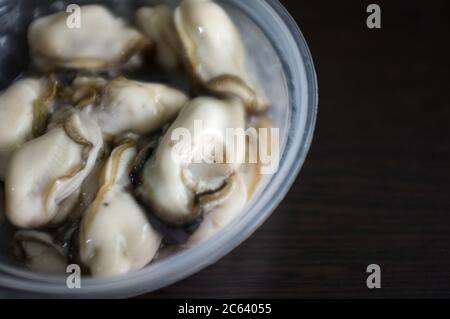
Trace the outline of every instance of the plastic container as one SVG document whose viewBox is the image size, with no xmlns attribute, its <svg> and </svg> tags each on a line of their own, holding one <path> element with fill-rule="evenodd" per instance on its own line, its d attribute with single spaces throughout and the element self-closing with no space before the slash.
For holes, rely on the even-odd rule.
<svg viewBox="0 0 450 319">
<path fill-rule="evenodd" d="M 263 86 L 273 105 L 272 116 L 276 127 L 280 127 L 281 145 L 281 155 L 279 171 L 269 178 L 243 213 L 210 240 L 193 248 L 154 262 L 143 270 L 120 277 L 109 279 L 82 278 L 80 289 L 68 289 L 65 278 L 59 278 L 33 273 L 17 265 L 8 254 L 8 243 L 3 240 L 8 233 L 8 226 L 0 226 L 0 297 L 27 296 L 52 297 L 127 297 L 153 291 L 176 282 L 191 275 L 212 264 L 243 242 L 267 219 L 287 193 L 303 164 L 312 140 L 317 111 L 318 95 L 316 76 L 311 56 L 304 38 L 295 22 L 279 2 L 275 0 L 221 0 L 217 1 L 229 12 L 241 31 L 252 61 L 252 68 L 262 80 Z M 68 3 L 92 3 L 96 1 L 40 1 L 38 6 L 34 1 L 0 0 L 0 68 L 6 68 L 5 57 L 12 48 L 27 48 L 24 44 L 10 42 L 12 32 L 17 32 L 16 39 L 23 39 L 26 26 L 34 16 L 58 10 L 63 10 Z M 128 15 L 139 5 L 161 1 L 103 1 L 101 3 L 110 5 L 113 10 L 122 15 Z M 15 71 L 10 69 L 0 79 L 0 85 L 10 80 L 4 77 Z M 178 1 L 166 1 L 174 5 Z M 23 62 L 16 65 L 27 65 Z"/>
</svg>

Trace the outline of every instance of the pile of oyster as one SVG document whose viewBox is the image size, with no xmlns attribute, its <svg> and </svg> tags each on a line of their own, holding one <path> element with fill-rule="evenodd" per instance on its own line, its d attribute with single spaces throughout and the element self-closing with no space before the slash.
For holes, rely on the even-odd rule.
<svg viewBox="0 0 450 319">
<path fill-rule="evenodd" d="M 269 105 L 247 67 L 247 55 L 238 30 L 222 7 L 210 0 L 184 0 L 175 10 L 165 5 L 139 8 L 133 21 L 127 21 L 114 15 L 104 6 L 90 5 L 81 7 L 80 28 L 69 28 L 67 24 L 68 13 L 62 12 L 39 18 L 32 22 L 27 32 L 33 68 L 0 94 L 0 197 L 4 197 L 5 219 L 17 229 L 13 239 L 13 252 L 29 268 L 37 272 L 64 273 L 68 264 L 78 263 L 85 272 L 95 276 L 114 276 L 143 268 L 153 260 L 164 247 L 190 247 L 208 239 L 232 220 L 244 207 L 251 197 L 260 180 L 257 165 L 242 164 L 247 151 L 245 146 L 231 152 L 227 143 L 223 145 L 224 153 L 235 156 L 224 163 L 190 163 L 195 154 L 187 154 L 182 161 L 173 156 L 173 134 L 179 127 L 193 133 L 196 120 L 203 123 L 201 134 L 208 135 L 210 127 L 223 134 L 214 138 L 225 141 L 225 128 L 245 128 L 249 126 L 271 125 L 264 115 Z M 149 83 L 133 79 L 133 72 L 145 73 L 186 74 L 191 88 L 188 93 L 162 83 Z M 193 153 L 205 139 L 192 139 Z"/>
</svg>

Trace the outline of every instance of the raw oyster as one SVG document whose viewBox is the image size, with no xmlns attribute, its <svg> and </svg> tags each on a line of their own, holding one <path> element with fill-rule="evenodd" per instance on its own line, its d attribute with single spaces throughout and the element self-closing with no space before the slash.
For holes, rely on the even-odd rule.
<svg viewBox="0 0 450 319">
<path fill-rule="evenodd" d="M 103 133 L 107 135 L 117 135 L 126 132 L 131 132 L 139 134 L 148 134 L 160 129 L 175 118 L 182 107 L 188 100 L 186 95 L 180 91 L 161 84 L 131 81 L 123 78 L 119 78 L 110 82 L 105 88 L 101 103 L 94 111 L 93 115 L 101 128 Z"/>
<path fill-rule="evenodd" d="M 6 215 L 11 223 L 18 227 L 29 229 L 46 226 L 53 221 L 63 221 L 77 201 L 73 198 L 81 185 L 93 168 L 103 143 L 101 132 L 97 124 L 86 113 L 74 113 L 61 125 L 53 129 L 44 135 L 26 143 L 14 153 L 9 163 L 5 182 L 6 202 Z"/>
<path fill-rule="evenodd" d="M 4 180 L 7 164 L 13 152 L 25 142 L 42 133 L 45 128 L 46 123 L 55 92 L 55 84 L 47 79 L 24 78 L 16 82 L 0 95 L 0 180 Z"/>
<path fill-rule="evenodd" d="M 67 266 L 67 252 L 63 247 L 55 243 L 53 238 L 49 234 L 36 231 L 22 231 L 24 230 L 16 232 L 13 239 L 14 245 L 14 252 L 18 259 L 23 261 L 29 269 L 39 273 L 53 274 L 57 274 L 61 275 L 65 274 Z"/>
<path fill-rule="evenodd" d="M 245 124 L 243 107 L 239 100 L 224 101 L 212 98 L 202 97 L 193 100 L 185 106 L 178 117 L 166 133 L 154 154 L 148 161 L 144 167 L 141 178 L 141 185 L 137 188 L 136 193 L 141 203 L 147 206 L 159 220 L 174 228 L 182 228 L 196 223 L 202 216 L 202 208 L 199 204 L 199 197 L 206 194 L 212 194 L 224 187 L 229 177 L 233 175 L 244 161 L 245 148 L 242 144 L 230 145 L 226 143 L 226 130 L 230 128 L 243 129 Z M 204 155 L 213 157 L 211 162 L 205 161 Z M 184 140 L 177 143 L 176 139 L 183 139 L 190 136 L 189 140 Z M 225 156 L 220 160 L 218 152 Z M 180 136 L 185 133 L 189 136 Z"/>
<path fill-rule="evenodd" d="M 208 240 L 219 231 L 229 224 L 244 208 L 248 200 L 248 195 L 246 186 L 242 177 L 240 174 L 236 174 L 230 178 L 227 184 L 226 189 L 219 194 L 221 198 L 220 201 L 214 201 L 213 205 L 206 209 L 204 219 L 201 225 L 183 246 L 183 247 L 188 248 Z"/>
<path fill-rule="evenodd" d="M 205 196 L 200 199 L 209 203 L 203 206 L 205 214 L 204 219 L 201 225 L 183 246 L 186 248 L 192 247 L 209 239 L 220 230 L 226 226 L 242 212 L 246 204 L 251 200 L 262 181 L 261 166 L 260 149 L 252 149 L 256 144 L 247 143 L 246 150 L 246 162 L 242 164 L 238 171 L 228 182 L 226 187 L 218 193 L 212 195 L 220 198 L 219 202 Z M 260 136 L 261 129 L 265 129 L 269 130 L 274 126 L 270 119 L 263 117 L 250 119 L 248 130 L 249 138 L 257 141 L 258 148 L 264 148 L 267 154 L 272 153 L 270 137 L 268 141 Z"/>
<path fill-rule="evenodd" d="M 126 189 L 130 184 L 129 175 L 136 152 L 134 143 L 126 142 L 114 149 L 103 171 L 101 186 L 94 201 L 88 209 L 81 223 L 79 244 L 81 261 L 88 267 L 94 276 L 106 277 L 118 275 L 143 268 L 153 259 L 161 243 L 161 237 L 152 227 L 147 220 L 145 214 L 132 196 Z"/>
<path fill-rule="evenodd" d="M 110 69 L 122 66 L 146 46 L 148 42 L 138 31 L 126 26 L 123 20 L 114 16 L 108 9 L 99 5 L 87 5 L 81 7 L 80 18 L 80 25 L 71 28 L 67 24 L 69 13 L 61 12 L 36 19 L 29 27 L 28 36 L 33 62 L 41 69 L 46 71 L 58 68 L 77 69 L 93 71 Z"/>
<path fill-rule="evenodd" d="M 153 7 L 143 7 L 138 10 L 136 14 L 136 22 L 142 32 L 154 44 L 156 63 L 166 70 L 175 70 L 182 64 L 182 50 L 181 43 L 174 24 L 174 12 L 168 5 L 158 5 Z"/>
<path fill-rule="evenodd" d="M 188 68 L 195 80 L 210 91 L 221 94 L 238 96 L 245 103 L 247 110 L 252 112 L 266 109 L 268 105 L 266 99 L 261 93 L 259 87 L 250 75 L 246 63 L 246 51 L 239 33 L 234 23 L 222 7 L 210 0 L 183 0 L 175 12 L 175 24 L 185 52 Z"/>
</svg>

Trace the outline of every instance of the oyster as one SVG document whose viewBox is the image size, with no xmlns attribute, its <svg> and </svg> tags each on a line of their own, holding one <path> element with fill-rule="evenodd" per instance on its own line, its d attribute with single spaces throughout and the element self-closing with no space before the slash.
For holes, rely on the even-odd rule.
<svg viewBox="0 0 450 319">
<path fill-rule="evenodd" d="M 163 68 L 169 70 L 175 70 L 181 65 L 182 59 L 181 51 L 182 52 L 181 43 L 176 30 L 174 22 L 174 12 L 168 5 L 158 5 L 153 7 L 143 7 L 138 10 L 136 14 L 136 23 L 144 35 L 148 37 L 155 47 L 155 54 L 156 62 Z"/>
<path fill-rule="evenodd" d="M 65 274 L 67 266 L 67 251 L 61 246 L 56 244 L 51 236 L 46 233 L 35 231 L 17 231 L 14 236 L 13 240 L 14 244 L 14 253 L 20 261 L 21 259 L 29 269 L 39 273 L 56 274 L 62 275 Z"/>
<path fill-rule="evenodd" d="M 6 166 L 13 152 L 24 143 L 36 135 L 40 135 L 45 128 L 45 126 L 55 91 L 55 85 L 46 79 L 25 78 L 16 82 L 0 95 L 0 180 L 4 180 L 6 170 Z"/>
<path fill-rule="evenodd" d="M 228 95 L 238 96 L 245 103 L 247 110 L 252 112 L 266 109 L 268 105 L 266 99 L 260 91 L 259 86 L 250 75 L 246 63 L 246 51 L 236 26 L 222 7 L 210 0 L 183 0 L 181 4 L 175 11 L 175 24 L 185 52 L 188 68 L 195 80 L 212 92 Z"/>
<path fill-rule="evenodd" d="M 96 107 L 93 114 L 104 134 L 109 135 L 117 135 L 121 133 L 130 131 L 139 134 L 147 134 L 162 128 L 166 124 L 173 120 L 178 114 L 183 105 L 187 102 L 187 96 L 183 93 L 177 90 L 161 84 L 146 83 L 127 80 L 123 78 L 119 78 L 110 82 L 105 88 L 100 106 Z"/>
<path fill-rule="evenodd" d="M 205 209 L 205 214 L 204 219 L 201 225 L 183 246 L 186 248 L 192 247 L 209 239 L 215 234 L 226 226 L 240 213 L 241 213 L 248 200 L 247 188 L 241 175 L 237 173 L 229 180 L 225 189 L 219 193 L 221 200 L 219 201 L 213 201 L 213 205 Z"/>
<path fill-rule="evenodd" d="M 97 124 L 86 114 L 81 112 L 70 115 L 63 124 L 53 129 L 44 135 L 26 143 L 14 153 L 9 163 L 5 182 L 6 202 L 6 215 L 10 222 L 19 228 L 36 228 L 45 226 L 52 222 L 64 220 L 76 202 L 76 192 L 94 167 L 96 160 L 103 143 L 101 132 Z"/>
<path fill-rule="evenodd" d="M 80 230 L 80 256 L 84 265 L 88 266 L 94 276 L 106 277 L 123 274 L 131 271 L 141 269 L 153 259 L 161 243 L 161 237 L 152 227 L 146 219 L 145 214 L 130 193 L 126 191 L 126 187 L 130 185 L 129 175 L 136 152 L 134 143 L 126 142 L 114 149 L 105 167 L 101 181 L 101 187 L 96 197 L 83 218 Z"/>
<path fill-rule="evenodd" d="M 97 70 L 104 70 L 122 66 L 146 46 L 148 42 L 138 31 L 126 26 L 123 20 L 112 15 L 110 11 L 101 5 L 87 5 L 81 7 L 80 18 L 80 27 L 70 28 L 67 24 L 69 13 L 63 12 L 57 13 L 37 19 L 29 26 L 28 39 L 34 63 L 41 69 L 46 71 L 58 68 Z"/>
<path fill-rule="evenodd" d="M 204 207 L 205 216 L 201 225 L 183 246 L 185 248 L 192 247 L 209 239 L 220 230 L 226 226 L 242 212 L 245 206 L 253 197 L 262 181 L 261 164 L 261 152 L 263 147 L 266 154 L 272 153 L 270 137 L 268 141 L 260 136 L 261 129 L 270 129 L 274 126 L 270 119 L 263 117 L 254 118 L 249 121 L 249 128 L 254 130 L 246 130 L 250 140 L 259 141 L 254 144 L 247 143 L 246 150 L 246 157 L 247 161 L 241 165 L 238 172 L 229 180 L 226 187 L 216 194 L 210 195 L 221 199 L 219 200 L 214 200 L 208 196 L 201 197 L 201 202 L 206 200 L 207 204 Z M 255 147 L 259 149 L 251 149 Z"/>
<path fill-rule="evenodd" d="M 199 197 L 205 194 L 212 194 L 224 187 L 229 177 L 233 175 L 244 161 L 245 149 L 242 144 L 228 145 L 226 139 L 226 130 L 230 128 L 243 129 L 245 124 L 243 107 L 239 100 L 224 101 L 212 98 L 202 97 L 193 100 L 185 106 L 178 117 L 166 133 L 154 154 L 147 162 L 144 167 L 141 178 L 141 185 L 136 189 L 136 193 L 141 203 L 148 207 L 159 220 L 174 228 L 183 228 L 197 223 L 202 216 L 202 208 L 199 204 Z M 204 155 L 211 156 L 212 161 L 206 161 Z M 182 143 L 175 140 L 183 139 Z M 187 135 L 181 137 L 180 133 Z"/>
</svg>

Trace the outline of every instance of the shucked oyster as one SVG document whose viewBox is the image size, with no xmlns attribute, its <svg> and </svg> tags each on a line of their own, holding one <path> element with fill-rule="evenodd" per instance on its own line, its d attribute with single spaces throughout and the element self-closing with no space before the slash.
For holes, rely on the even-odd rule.
<svg viewBox="0 0 450 319">
<path fill-rule="evenodd" d="M 42 132 L 50 109 L 55 89 L 54 83 L 46 79 L 36 79 L 30 78 L 20 80 L 15 83 L 0 95 L 0 180 L 4 180 L 6 170 L 6 166 L 12 153 L 25 142 Z"/>
<path fill-rule="evenodd" d="M 181 4 L 175 11 L 175 24 L 185 52 L 189 70 L 197 81 L 210 90 L 217 93 L 230 94 L 240 97 L 249 111 L 259 111 L 267 108 L 267 101 L 259 92 L 259 88 L 248 72 L 246 64 L 246 52 L 240 35 L 233 22 L 221 6 L 209 0 L 183 0 Z"/>
<path fill-rule="evenodd" d="M 248 195 L 247 188 L 241 175 L 238 173 L 231 177 L 222 191 L 213 196 L 220 196 L 220 201 L 213 201 L 213 206 L 205 209 L 205 216 L 201 225 L 183 246 L 187 248 L 203 242 L 209 239 L 220 230 L 230 223 L 242 210 L 245 206 L 248 200 Z"/>
<path fill-rule="evenodd" d="M 26 143 L 13 154 L 8 166 L 5 183 L 6 201 L 6 216 L 15 226 L 23 228 L 38 228 L 53 222 L 58 222 L 64 219 L 76 202 L 76 194 L 81 184 L 93 168 L 103 143 L 101 132 L 97 124 L 85 113 L 73 113 L 63 124 L 53 129 L 44 135 Z"/>
<path fill-rule="evenodd" d="M 88 266 L 94 276 L 101 276 L 101 277 L 118 275 L 142 268 L 152 260 L 161 243 L 161 237 L 148 222 L 143 211 L 126 188 L 130 183 L 129 176 L 131 165 L 136 154 L 136 150 L 132 142 L 126 142 L 114 149 L 105 167 L 101 181 L 101 187 L 94 201 L 89 208 L 82 221 L 80 231 L 80 256 L 84 265 Z"/>
<path fill-rule="evenodd" d="M 67 265 L 67 251 L 61 246 L 56 244 L 51 236 L 46 233 L 35 231 L 19 231 L 15 233 L 13 240 L 14 242 L 14 252 L 17 257 L 25 263 L 28 268 L 39 273 L 58 274 L 62 275 L 65 274 Z"/>
<path fill-rule="evenodd" d="M 268 129 L 272 128 L 272 120 L 265 118 L 257 118 L 250 120 L 248 124 L 254 131 L 248 129 L 249 139 L 246 149 L 246 158 L 249 160 L 240 167 L 238 172 L 228 181 L 226 186 L 219 192 L 210 196 L 220 197 L 220 200 L 212 200 L 204 196 L 201 200 L 211 203 L 204 206 L 205 216 L 201 225 L 183 246 L 187 248 L 194 246 L 209 239 L 216 233 L 230 223 L 237 215 L 241 213 L 247 203 L 254 195 L 258 186 L 261 182 L 262 177 L 261 172 L 261 150 L 263 147 L 268 155 L 271 151 L 271 142 L 260 136 L 260 129 Z M 254 145 L 249 144 L 252 139 L 259 142 Z"/>
<path fill-rule="evenodd" d="M 182 61 L 182 50 L 181 43 L 175 28 L 174 19 L 174 12 L 168 5 L 159 5 L 152 7 L 143 7 L 138 10 L 136 14 L 136 22 L 143 34 L 149 38 L 155 47 L 155 54 L 156 62 L 165 69 L 169 70 L 173 70 L 179 67 Z"/>
<path fill-rule="evenodd" d="M 99 124 L 104 134 L 111 135 L 116 135 L 128 131 L 139 134 L 145 134 L 150 133 L 161 128 L 176 117 L 182 107 L 187 101 L 187 96 L 183 93 L 177 90 L 161 84 L 137 82 L 120 78 L 110 82 L 104 90 L 100 106 L 96 107 L 93 115 Z"/>
<path fill-rule="evenodd" d="M 69 13 L 62 12 L 39 18 L 32 23 L 29 29 L 28 36 L 32 57 L 36 65 L 44 70 L 56 68 L 83 69 L 94 70 L 113 68 L 125 64 L 139 51 L 148 44 L 146 39 L 137 31 L 129 27 L 120 19 L 113 16 L 109 10 L 102 6 L 96 5 L 87 5 L 81 7 L 79 27 L 67 25 Z"/>
<path fill-rule="evenodd" d="M 243 129 L 245 124 L 243 106 L 238 100 L 226 101 L 203 97 L 192 100 L 185 106 L 178 117 L 166 133 L 152 158 L 145 164 L 141 178 L 141 185 L 136 189 L 137 196 L 144 205 L 148 206 L 158 219 L 175 228 L 180 228 L 194 223 L 202 216 L 202 208 L 199 204 L 199 197 L 205 194 L 211 194 L 221 189 L 226 183 L 228 178 L 233 175 L 244 160 L 245 148 L 240 144 L 230 145 L 226 143 L 226 130 L 230 128 Z M 212 156 L 213 161 L 205 161 L 205 156 Z M 219 152 L 224 155 L 221 161 Z"/>
</svg>

